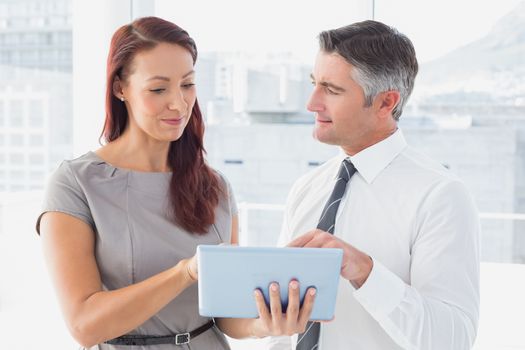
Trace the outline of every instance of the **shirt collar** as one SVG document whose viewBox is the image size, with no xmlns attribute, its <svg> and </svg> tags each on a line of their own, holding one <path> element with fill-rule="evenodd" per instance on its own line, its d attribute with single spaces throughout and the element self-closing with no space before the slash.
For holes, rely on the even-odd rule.
<svg viewBox="0 0 525 350">
<path fill-rule="evenodd" d="M 367 183 L 371 184 L 381 171 L 385 169 L 392 161 L 396 157 L 404 150 L 407 144 L 401 129 L 397 129 L 393 134 L 381 141 L 361 151 L 353 156 L 349 156 L 342 151 L 341 154 L 341 161 L 346 158 L 350 160 Z"/>
</svg>

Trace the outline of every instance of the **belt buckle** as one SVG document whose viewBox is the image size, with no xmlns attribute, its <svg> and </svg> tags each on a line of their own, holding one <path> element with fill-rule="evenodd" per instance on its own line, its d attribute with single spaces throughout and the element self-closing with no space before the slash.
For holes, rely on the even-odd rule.
<svg viewBox="0 0 525 350">
<path fill-rule="evenodd" d="M 178 345 L 184 345 L 190 343 L 190 333 L 180 333 L 182 334 L 177 334 L 175 337 L 175 344 Z"/>
</svg>

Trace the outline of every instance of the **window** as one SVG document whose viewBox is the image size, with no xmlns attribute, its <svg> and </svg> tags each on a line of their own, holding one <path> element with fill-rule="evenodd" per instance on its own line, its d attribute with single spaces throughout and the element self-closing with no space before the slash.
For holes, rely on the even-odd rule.
<svg viewBox="0 0 525 350">
<path fill-rule="evenodd" d="M 31 128 L 38 128 L 43 126 L 44 122 L 44 118 L 43 113 L 44 113 L 43 102 L 40 100 L 31 100 L 29 104 L 29 124 Z"/>
<path fill-rule="evenodd" d="M 39 134 L 31 134 L 29 137 L 29 145 L 33 147 L 39 147 L 44 145 L 44 136 Z"/>
<path fill-rule="evenodd" d="M 25 160 L 25 155 L 21 153 L 11 153 L 9 156 L 9 160 L 12 165 L 23 165 Z M 14 178 L 16 178 L 15 176 Z"/>
<path fill-rule="evenodd" d="M 4 109 L 4 105 L 5 105 L 4 101 L 0 100 L 0 131 L 5 125 L 5 114 L 6 116 Z"/>
<path fill-rule="evenodd" d="M 9 103 L 10 110 L 9 111 L 9 126 L 14 127 L 23 127 L 24 125 L 24 101 L 20 100 L 11 100 Z"/>
<path fill-rule="evenodd" d="M 23 181 L 23 180 L 25 177 L 25 172 L 23 171 L 17 170 L 13 170 L 9 172 L 9 176 L 16 181 Z"/>
<path fill-rule="evenodd" d="M 390 1 L 380 0 L 376 2 L 376 18 L 392 25 L 412 38 L 420 63 L 420 68 L 415 89 L 400 121 L 407 137 L 412 144 L 443 163 L 449 164 L 452 171 L 462 178 L 474 196 L 481 211 L 488 213 L 525 213 L 520 184 L 525 181 L 525 175 L 521 170 L 525 146 L 521 141 L 524 123 L 525 107 L 520 102 L 525 94 L 525 89 L 522 82 L 523 60 L 522 48 L 525 44 L 525 36 L 516 35 L 514 28 L 523 28 L 525 4 L 510 0 L 482 4 L 472 1 L 455 2 L 448 0 L 423 4 L 415 0 Z M 508 262 L 525 262 L 525 246 L 518 244 L 525 226 L 502 219 L 482 219 L 482 239 L 489 241 L 495 237 L 509 239 L 503 250 L 499 244 L 482 244 L 481 258 L 485 261 Z M 405 8 L 413 8 L 419 15 L 406 12 Z M 476 6 L 477 16 L 471 16 L 472 6 Z M 447 26 L 441 26 L 443 18 L 447 18 Z M 440 132 L 437 137 L 428 129 Z M 469 18 L 469 25 L 465 27 L 465 18 Z M 518 178 L 512 180 L 518 170 Z"/>
<path fill-rule="evenodd" d="M 30 154 L 29 157 L 29 164 L 32 165 L 36 165 L 43 164 L 44 162 L 44 156 L 41 154 Z"/>
<path fill-rule="evenodd" d="M 42 180 L 44 177 L 44 173 L 41 171 L 31 171 L 29 174 L 30 180 L 37 181 L 42 181 Z"/>
<path fill-rule="evenodd" d="M 22 134 L 12 134 L 10 137 L 10 145 L 13 147 L 23 147 L 24 145 L 25 136 Z"/>
</svg>

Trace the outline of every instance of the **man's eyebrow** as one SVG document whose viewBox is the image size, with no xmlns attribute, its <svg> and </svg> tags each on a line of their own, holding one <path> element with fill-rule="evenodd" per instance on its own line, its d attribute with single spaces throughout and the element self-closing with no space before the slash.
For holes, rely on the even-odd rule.
<svg viewBox="0 0 525 350">
<path fill-rule="evenodd" d="M 343 92 L 347 91 L 343 88 L 334 84 L 329 82 L 322 81 L 318 83 L 325 87 L 327 87 L 334 90 L 338 92 Z M 315 81 L 315 76 L 314 78 L 313 74 L 310 74 L 310 78 L 313 80 L 311 81 Z"/>
</svg>

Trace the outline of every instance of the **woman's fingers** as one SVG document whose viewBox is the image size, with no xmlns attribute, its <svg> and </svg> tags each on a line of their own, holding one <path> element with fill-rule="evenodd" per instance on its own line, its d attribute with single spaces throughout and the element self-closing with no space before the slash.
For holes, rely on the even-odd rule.
<svg viewBox="0 0 525 350">
<path fill-rule="evenodd" d="M 280 294 L 279 284 L 273 281 L 269 287 L 270 304 L 268 308 L 266 304 L 264 296 L 261 290 L 257 289 L 254 292 L 256 304 L 259 315 L 259 319 L 257 323 L 264 328 L 263 332 L 265 336 L 272 335 L 291 335 L 304 332 L 311 315 L 317 291 L 315 287 L 309 287 L 306 292 L 304 297 L 303 306 L 300 305 L 300 286 L 298 280 L 293 280 L 289 282 L 288 291 L 288 304 L 285 315 L 283 313 Z"/>
<path fill-rule="evenodd" d="M 300 332 L 303 332 L 310 317 L 313 309 L 315 298 L 317 291 L 315 287 L 309 287 L 306 292 L 302 306 L 299 313 L 298 326 Z"/>
<path fill-rule="evenodd" d="M 278 333 L 282 333 L 283 326 L 282 321 L 283 319 L 281 302 L 279 284 L 275 282 L 272 282 L 269 287 L 270 301 L 270 307 L 273 327 L 274 331 Z"/>
<path fill-rule="evenodd" d="M 265 326 L 266 328 L 271 327 L 272 320 L 271 319 L 271 315 L 266 305 L 262 291 L 258 289 L 254 290 L 254 295 L 258 312 L 259 313 L 259 317 L 261 321 Z"/>
<path fill-rule="evenodd" d="M 288 300 L 288 304 L 286 312 L 286 329 L 285 331 L 286 335 L 292 335 L 296 333 L 297 325 L 299 316 L 300 306 L 299 281 L 293 280 L 289 284 L 289 290 L 288 294 L 289 296 Z"/>
</svg>

